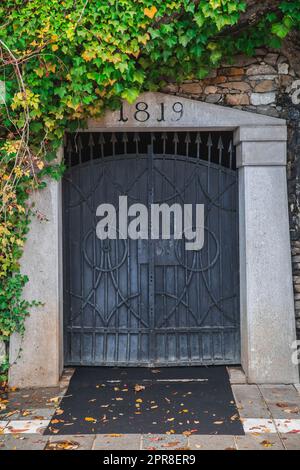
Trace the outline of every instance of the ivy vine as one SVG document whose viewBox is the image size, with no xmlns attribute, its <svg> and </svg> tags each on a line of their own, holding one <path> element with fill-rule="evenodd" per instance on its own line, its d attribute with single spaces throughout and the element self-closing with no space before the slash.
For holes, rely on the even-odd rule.
<svg viewBox="0 0 300 470">
<path fill-rule="evenodd" d="M 6 344 L 6 355 L 2 359 L 2 372 L 6 372 L 9 366 L 7 352 L 10 335 L 15 332 L 24 333 L 24 322 L 32 304 L 22 298 L 22 290 L 28 279 L 20 270 L 20 261 L 31 218 L 36 212 L 28 201 L 30 192 L 43 188 L 46 176 L 59 178 L 64 167 L 55 164 L 55 157 L 66 129 L 73 130 L 84 126 L 87 118 L 100 116 L 107 108 L 116 109 L 122 98 L 132 103 L 143 90 L 159 90 L 168 80 L 202 79 L 223 60 L 241 52 L 250 55 L 260 46 L 280 47 L 282 41 L 291 31 L 300 29 L 300 4 L 298 0 L 254 2 L 250 0 L 82 0 L 2 0 L 0 7 L 0 340 Z"/>
</svg>

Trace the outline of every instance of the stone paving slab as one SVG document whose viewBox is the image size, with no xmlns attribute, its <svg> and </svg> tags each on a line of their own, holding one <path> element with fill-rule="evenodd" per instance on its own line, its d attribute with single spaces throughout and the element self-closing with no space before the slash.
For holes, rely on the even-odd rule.
<svg viewBox="0 0 300 470">
<path fill-rule="evenodd" d="M 188 447 L 192 450 L 236 450 L 235 440 L 234 436 L 222 436 L 218 435 L 214 436 L 198 435 L 193 435 L 188 438 Z"/>
<path fill-rule="evenodd" d="M 3 450 L 43 450 L 45 447 L 48 439 L 47 436 L 43 436 L 38 434 L 25 434 L 27 435 L 19 434 L 10 434 L 6 435 L 0 435 L 0 451 Z"/>
<path fill-rule="evenodd" d="M 35 420 L 13 420 L 9 421 L 5 428 L 3 429 L 4 434 L 31 434 L 36 433 L 43 434 L 43 433 L 48 425 L 49 420 L 41 420 L 37 419 Z"/>
<path fill-rule="evenodd" d="M 15 414 L 9 416 L 9 420 L 19 420 L 23 421 L 34 420 L 50 420 L 53 415 L 55 411 L 55 408 L 50 407 L 48 408 L 38 408 L 23 410 L 19 411 L 17 417 Z"/>
<path fill-rule="evenodd" d="M 239 412 L 241 418 L 263 418 L 267 419 L 271 416 L 267 406 L 262 396 L 258 387 L 255 385 L 244 384 L 246 385 L 232 385 L 232 388 Z"/>
<path fill-rule="evenodd" d="M 300 419 L 274 419 L 275 424 L 277 432 L 282 433 L 294 433 L 292 434 L 300 433 Z"/>
<path fill-rule="evenodd" d="M 186 436 L 179 434 L 168 435 L 164 434 L 149 434 L 143 435 L 142 444 L 142 449 L 147 450 L 167 450 L 172 451 L 170 450 L 188 449 L 188 439 Z"/>
<path fill-rule="evenodd" d="M 300 434 L 283 434 L 285 435 L 281 435 L 281 438 L 283 445 L 286 450 L 300 450 Z"/>
<path fill-rule="evenodd" d="M 274 386 L 266 385 L 260 385 L 259 388 L 268 407 L 274 419 L 285 419 L 300 418 L 300 397 L 298 393 L 293 385 L 278 385 Z"/>
<path fill-rule="evenodd" d="M 236 445 L 238 450 L 284 450 L 284 447 L 281 441 L 279 436 L 276 434 L 263 434 L 257 435 L 249 434 L 245 436 L 236 436 L 235 439 Z"/>
<path fill-rule="evenodd" d="M 113 435 L 97 435 L 94 441 L 93 445 L 92 450 L 141 450 L 141 445 L 142 435 L 138 434 L 125 434 L 121 435 L 115 435 L 113 438 Z"/>
<path fill-rule="evenodd" d="M 11 392 L 4 394 L 4 398 L 7 398 L 8 402 L 4 411 L 24 410 L 36 408 L 52 407 L 59 402 L 60 398 L 64 395 L 65 391 L 66 390 L 59 387 L 49 387 L 51 388 L 31 389 L 23 389 L 19 391 Z"/>
<path fill-rule="evenodd" d="M 276 434 L 277 432 L 276 426 L 274 420 L 270 418 L 271 419 L 257 418 L 244 418 L 242 420 L 245 433 L 254 434 L 258 434 L 271 433 Z"/>
<path fill-rule="evenodd" d="M 43 436 L 48 438 L 48 441 L 45 450 L 91 450 L 93 446 L 96 436 L 92 435 L 70 435 L 66 436 L 51 436 L 49 439 L 49 436 Z"/>
<path fill-rule="evenodd" d="M 1 420 L 0 423 L 0 433 L 4 433 L 3 432 L 8 423 L 8 421 Z"/>
</svg>

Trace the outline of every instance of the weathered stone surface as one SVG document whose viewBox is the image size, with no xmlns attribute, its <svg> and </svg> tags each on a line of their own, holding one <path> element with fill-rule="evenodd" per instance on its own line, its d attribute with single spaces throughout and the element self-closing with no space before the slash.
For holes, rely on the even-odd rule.
<svg viewBox="0 0 300 470">
<path fill-rule="evenodd" d="M 102 435 L 98 434 L 93 444 L 92 450 L 140 450 L 141 446 L 142 435 L 138 434 L 124 434 L 113 436 L 108 435 L 110 434 Z"/>
<path fill-rule="evenodd" d="M 240 450 L 284 450 L 283 444 L 282 444 L 278 435 L 271 434 L 249 435 L 249 434 L 245 436 L 237 436 L 236 441 L 237 449 Z"/>
<path fill-rule="evenodd" d="M 299 451 L 300 449 L 300 434 L 293 434 L 291 435 L 285 434 L 281 436 L 281 438 L 282 442 L 285 449 L 288 450 L 292 451 L 293 450 Z"/>
<path fill-rule="evenodd" d="M 280 115 L 280 114 L 276 108 L 269 105 L 259 105 L 261 106 L 256 106 L 256 112 L 257 114 L 261 114 L 273 117 L 279 117 Z"/>
<path fill-rule="evenodd" d="M 62 310 L 62 292 L 60 259 L 61 241 L 60 235 L 61 225 L 61 205 L 60 192 L 61 184 L 52 180 L 47 182 L 47 187 L 41 191 L 37 191 L 32 194 L 31 201 L 35 203 L 35 209 L 47 219 L 42 221 L 35 217 L 33 218 L 25 246 L 23 257 L 21 261 L 22 271 L 29 276 L 29 280 L 24 289 L 24 297 L 28 300 L 36 299 L 42 302 L 42 306 L 32 307 L 30 316 L 26 317 L 25 328 L 25 335 L 23 340 L 16 333 L 12 336 L 10 344 L 10 360 L 13 365 L 10 369 L 9 374 L 10 385 L 19 387 L 42 386 L 53 386 L 58 384 L 62 365 L 61 346 L 62 332 L 59 327 Z M 16 361 L 21 347 L 21 357 Z"/>
<path fill-rule="evenodd" d="M 234 66 L 237 67 L 243 68 L 252 64 L 257 63 L 257 58 L 253 57 L 249 57 L 245 55 L 241 54 L 234 56 L 233 61 Z M 232 67 L 232 64 L 222 64 L 222 67 Z"/>
<path fill-rule="evenodd" d="M 281 74 L 287 75 L 289 71 L 289 65 L 286 63 L 280 63 L 278 66 L 278 73 Z"/>
<path fill-rule="evenodd" d="M 276 80 L 278 78 L 278 74 L 277 73 L 275 74 L 271 74 L 253 75 L 249 76 L 249 79 L 251 79 L 251 81 L 271 80 Z"/>
<path fill-rule="evenodd" d="M 228 79 L 229 78 L 223 75 L 221 76 L 217 76 L 216 78 L 212 79 L 205 80 L 205 84 L 206 83 L 210 85 L 218 84 L 227 82 Z"/>
<path fill-rule="evenodd" d="M 262 92 L 268 92 L 272 91 L 276 89 L 276 85 L 274 81 L 268 80 L 264 80 L 260 82 L 255 86 L 254 91 L 257 92 L 261 93 Z"/>
<path fill-rule="evenodd" d="M 246 382 L 246 377 L 244 372 L 241 367 L 235 366 L 228 366 L 227 369 L 229 375 L 230 383 L 233 384 L 245 384 Z"/>
<path fill-rule="evenodd" d="M 204 89 L 204 93 L 207 94 L 213 94 L 217 92 L 218 88 L 215 86 L 214 86 L 210 85 L 212 86 L 208 86 Z"/>
<path fill-rule="evenodd" d="M 276 70 L 273 66 L 266 64 L 262 64 L 258 65 L 254 65 L 250 67 L 246 70 L 246 74 L 249 76 L 254 75 L 276 74 Z"/>
<path fill-rule="evenodd" d="M 229 89 L 230 90 L 242 91 L 243 92 L 251 90 L 251 89 L 250 85 L 246 82 L 240 82 L 236 81 L 238 82 L 228 82 L 220 85 L 221 87 L 225 87 Z"/>
<path fill-rule="evenodd" d="M 185 93 L 190 94 L 194 94 L 196 95 L 202 93 L 202 87 L 199 82 L 194 82 L 196 83 L 185 83 L 181 85 L 180 90 Z"/>
<path fill-rule="evenodd" d="M 8 434 L 6 435 L 0 435 L 0 451 L 3 450 L 42 450 L 44 449 L 48 439 L 47 436 L 43 436 L 38 434 L 29 434 L 23 435 L 19 434 L 15 435 Z"/>
<path fill-rule="evenodd" d="M 266 93 L 252 93 L 251 96 L 251 104 L 256 105 L 254 106 L 265 105 L 270 104 L 275 102 L 276 96 L 277 95 L 273 92 L 270 92 Z"/>
<path fill-rule="evenodd" d="M 268 64 L 273 66 L 276 65 L 277 60 L 279 56 L 279 54 L 275 53 L 268 53 L 264 58 L 264 62 Z"/>
<path fill-rule="evenodd" d="M 91 450 L 95 439 L 95 435 L 63 435 L 59 436 L 51 436 L 49 439 L 45 448 L 45 450 L 53 451 L 58 450 Z"/>
<path fill-rule="evenodd" d="M 219 75 L 231 76 L 242 75 L 244 74 L 245 70 L 244 68 L 240 67 L 230 67 L 226 68 L 223 68 L 218 70 Z"/>
<path fill-rule="evenodd" d="M 168 450 L 173 449 L 171 450 L 182 449 L 187 448 L 188 444 L 188 440 L 186 436 L 179 434 L 168 435 L 164 434 L 149 434 L 143 435 L 142 446 L 142 450 Z"/>
<path fill-rule="evenodd" d="M 296 383 L 299 379 L 298 367 L 292 363 L 290 346 L 295 339 L 294 302 L 292 288 L 292 275 L 291 270 L 287 204 L 286 170 L 284 166 L 245 166 L 239 170 L 240 203 L 240 213 L 246 214 L 245 226 L 240 227 L 240 251 L 241 307 L 242 363 L 244 369 L 250 383 Z M 277 148 L 266 141 L 264 145 L 256 143 L 249 147 L 257 162 L 263 158 L 265 162 L 276 155 L 280 163 L 285 157 L 285 146 L 283 141 Z M 268 276 L 258 274 L 267 272 Z M 243 314 L 248 311 L 247 317 Z M 269 332 L 272 324 L 272 333 Z"/>
<path fill-rule="evenodd" d="M 207 96 L 205 99 L 206 102 L 209 103 L 214 104 L 218 103 L 221 99 L 222 96 L 223 95 L 215 93 L 217 94 L 212 94 Z"/>
<path fill-rule="evenodd" d="M 232 389 L 237 405 L 239 412 L 241 418 L 262 418 L 269 419 L 271 416 L 270 412 L 263 398 L 257 385 L 251 385 L 247 384 L 243 385 L 239 385 L 233 384 Z"/>
<path fill-rule="evenodd" d="M 249 98 L 250 97 L 246 94 L 240 93 L 242 94 L 230 94 L 226 96 L 226 103 L 229 105 L 235 106 L 242 105 L 249 105 L 250 101 Z"/>
<path fill-rule="evenodd" d="M 213 435 L 211 436 L 207 435 L 191 435 L 188 440 L 188 448 L 191 450 L 236 450 L 235 438 L 233 436 L 219 435 L 221 436 Z"/>
<path fill-rule="evenodd" d="M 165 93 L 175 93 L 179 91 L 179 87 L 178 85 L 173 83 L 168 83 L 170 84 L 165 85 L 161 91 Z"/>
</svg>

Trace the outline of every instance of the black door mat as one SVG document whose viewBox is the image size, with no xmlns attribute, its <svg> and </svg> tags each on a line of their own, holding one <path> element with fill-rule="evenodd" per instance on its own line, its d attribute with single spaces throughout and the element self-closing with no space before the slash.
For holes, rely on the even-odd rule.
<svg viewBox="0 0 300 470">
<path fill-rule="evenodd" d="M 210 367 L 175 367 L 155 369 L 137 368 L 77 367 L 71 380 L 68 389 L 46 431 L 46 435 L 105 434 L 145 434 L 149 433 L 162 434 L 166 433 L 175 434 L 189 433 L 195 434 L 243 435 L 244 433 L 232 392 L 226 367 L 220 366 Z"/>
</svg>

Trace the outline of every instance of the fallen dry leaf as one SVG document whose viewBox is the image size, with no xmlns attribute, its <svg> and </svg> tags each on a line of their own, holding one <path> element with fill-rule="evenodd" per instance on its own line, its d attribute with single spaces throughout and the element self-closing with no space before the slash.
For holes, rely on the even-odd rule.
<svg viewBox="0 0 300 470">
<path fill-rule="evenodd" d="M 292 414 L 298 414 L 299 412 L 299 407 L 295 407 L 291 408 L 287 408 L 283 410 L 285 413 Z"/>
<path fill-rule="evenodd" d="M 85 421 L 89 422 L 96 423 L 97 421 L 95 418 L 91 417 L 85 417 L 85 419 L 84 417 Z"/>
<path fill-rule="evenodd" d="M 48 443 L 45 449 L 46 450 L 74 450 L 78 449 L 79 445 L 79 443 L 74 441 L 67 440 L 65 441 L 55 441 Z"/>
<path fill-rule="evenodd" d="M 274 444 L 267 440 L 263 440 L 263 441 L 259 443 L 264 446 L 266 448 L 272 447 Z"/>
<path fill-rule="evenodd" d="M 56 428 L 49 427 L 49 429 L 53 434 L 57 434 L 59 431 L 59 429 L 54 429 Z"/>
<path fill-rule="evenodd" d="M 235 421 L 239 419 L 239 415 L 238 414 L 234 414 L 236 415 L 231 416 L 230 420 L 233 421 Z"/>
<path fill-rule="evenodd" d="M 57 403 L 61 400 L 61 396 L 58 396 L 51 398 L 47 401 L 53 403 Z"/>
<path fill-rule="evenodd" d="M 145 386 L 137 384 L 134 386 L 134 390 L 137 392 L 144 390 L 145 390 Z"/>
</svg>

